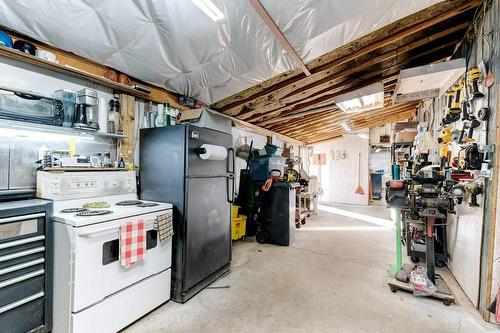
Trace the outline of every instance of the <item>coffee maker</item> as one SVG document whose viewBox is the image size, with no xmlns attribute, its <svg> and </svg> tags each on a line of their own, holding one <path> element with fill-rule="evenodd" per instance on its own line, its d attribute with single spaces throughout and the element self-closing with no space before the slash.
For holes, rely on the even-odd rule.
<svg viewBox="0 0 500 333">
<path fill-rule="evenodd" d="M 99 130 L 98 119 L 98 104 L 97 91 L 87 88 L 81 90 L 77 94 L 77 102 L 75 112 L 74 125 L 72 126 L 79 128 L 93 130 Z"/>
</svg>

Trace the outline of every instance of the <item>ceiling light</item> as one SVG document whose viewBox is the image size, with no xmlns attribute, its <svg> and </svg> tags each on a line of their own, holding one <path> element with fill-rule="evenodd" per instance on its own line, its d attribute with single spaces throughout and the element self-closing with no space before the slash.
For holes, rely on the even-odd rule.
<svg viewBox="0 0 500 333">
<path fill-rule="evenodd" d="M 393 98 L 393 102 L 402 102 L 418 100 L 437 97 L 441 96 L 466 70 L 466 62 L 465 58 L 456 59 L 402 70 L 401 69 Z"/>
<path fill-rule="evenodd" d="M 343 129 L 347 132 L 350 132 L 352 129 L 347 122 L 341 122 L 340 124 Z"/>
<path fill-rule="evenodd" d="M 359 137 L 363 139 L 369 139 L 369 136 L 365 133 L 361 133 L 357 135 L 359 136 Z"/>
<path fill-rule="evenodd" d="M 381 151 L 381 149 L 382 148 L 378 147 L 375 149 L 375 153 L 377 153 Z"/>
<path fill-rule="evenodd" d="M 224 19 L 224 14 L 213 4 L 211 0 L 192 0 L 193 3 L 200 9 L 211 19 L 216 22 L 220 21 L 220 20 Z"/>
<path fill-rule="evenodd" d="M 372 110 L 382 108 L 384 104 L 384 88 L 383 83 L 379 82 L 348 93 L 340 95 L 335 97 L 335 102 L 338 107 L 347 113 L 352 113 Z"/>
</svg>

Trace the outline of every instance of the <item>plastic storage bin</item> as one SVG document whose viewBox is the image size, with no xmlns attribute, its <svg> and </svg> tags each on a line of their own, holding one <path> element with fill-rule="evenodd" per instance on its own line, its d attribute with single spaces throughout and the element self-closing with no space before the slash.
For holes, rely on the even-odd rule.
<svg viewBox="0 0 500 333">
<path fill-rule="evenodd" d="M 268 157 L 259 157 L 253 158 L 249 161 L 249 165 L 250 177 L 252 181 L 264 181 L 270 177 L 270 171 L 276 169 L 281 171 L 281 174 L 283 174 L 286 160 L 284 157 L 278 156 L 270 156 Z"/>
<path fill-rule="evenodd" d="M 233 217 L 231 231 L 232 229 L 232 240 L 235 241 L 241 239 L 245 237 L 246 229 L 246 221 L 247 217 L 245 215 L 241 215 L 237 217 Z"/>
</svg>

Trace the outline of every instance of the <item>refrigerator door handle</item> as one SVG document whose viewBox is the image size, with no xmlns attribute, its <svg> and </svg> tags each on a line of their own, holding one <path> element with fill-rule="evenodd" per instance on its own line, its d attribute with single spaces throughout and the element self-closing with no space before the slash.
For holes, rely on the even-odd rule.
<svg viewBox="0 0 500 333">
<path fill-rule="evenodd" d="M 229 156 L 227 160 L 227 172 L 233 174 L 234 174 L 235 170 L 235 152 L 233 148 L 231 146 L 229 149 L 228 147 Z"/>
<path fill-rule="evenodd" d="M 232 204 L 234 201 L 235 197 L 235 193 L 234 178 L 233 174 L 228 174 L 227 179 L 226 177 L 227 195 L 227 201 Z"/>
</svg>

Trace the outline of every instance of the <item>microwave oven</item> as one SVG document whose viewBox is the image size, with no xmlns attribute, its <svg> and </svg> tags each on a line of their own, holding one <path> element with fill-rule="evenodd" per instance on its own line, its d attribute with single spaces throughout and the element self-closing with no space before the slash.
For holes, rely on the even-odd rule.
<svg viewBox="0 0 500 333">
<path fill-rule="evenodd" d="M 0 118 L 3 119 L 45 124 L 49 125 L 62 126 L 64 121 L 64 111 L 62 101 L 40 95 L 36 93 L 17 90 L 12 90 L 4 87 L 0 87 Z"/>
</svg>

